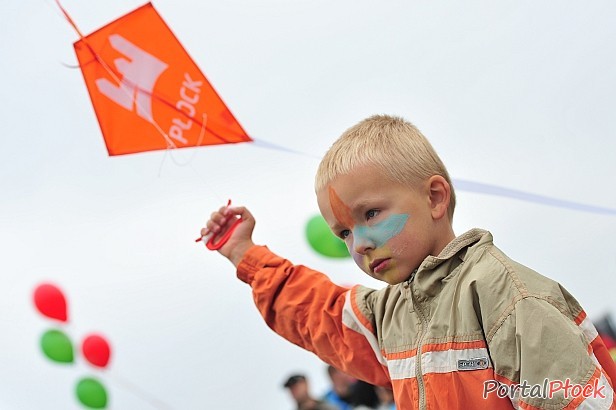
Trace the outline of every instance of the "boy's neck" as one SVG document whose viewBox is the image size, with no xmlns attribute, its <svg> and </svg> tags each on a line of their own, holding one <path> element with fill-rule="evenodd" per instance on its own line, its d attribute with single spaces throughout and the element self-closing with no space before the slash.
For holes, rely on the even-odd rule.
<svg viewBox="0 0 616 410">
<path fill-rule="evenodd" d="M 431 253 L 432 256 L 438 256 L 447 245 L 456 238 L 456 236 L 451 225 L 448 221 L 443 221 L 444 223 L 436 226 L 435 229 L 439 232 L 435 237 L 434 245 L 433 249 Z"/>
</svg>

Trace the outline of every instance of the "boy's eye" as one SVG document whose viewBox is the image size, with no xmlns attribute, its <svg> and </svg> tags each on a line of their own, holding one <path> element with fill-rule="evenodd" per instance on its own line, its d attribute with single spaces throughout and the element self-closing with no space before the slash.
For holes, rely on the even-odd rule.
<svg viewBox="0 0 616 410">
<path fill-rule="evenodd" d="M 366 218 L 367 220 L 371 219 L 375 217 L 379 214 L 379 211 L 375 209 L 372 209 L 366 212 Z"/>
<path fill-rule="evenodd" d="M 341 231 L 340 230 L 339 237 L 344 240 L 345 239 L 350 235 L 350 230 L 346 229 Z"/>
</svg>

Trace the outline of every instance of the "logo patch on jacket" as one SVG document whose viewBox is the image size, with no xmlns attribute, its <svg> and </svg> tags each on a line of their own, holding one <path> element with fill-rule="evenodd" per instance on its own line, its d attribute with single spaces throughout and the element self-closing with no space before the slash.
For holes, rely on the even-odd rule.
<svg viewBox="0 0 616 410">
<path fill-rule="evenodd" d="M 489 368 L 488 367 L 489 362 L 487 357 L 480 357 L 482 358 L 466 359 L 459 359 L 457 363 L 457 369 L 462 371 L 467 370 L 476 370 Z"/>
</svg>

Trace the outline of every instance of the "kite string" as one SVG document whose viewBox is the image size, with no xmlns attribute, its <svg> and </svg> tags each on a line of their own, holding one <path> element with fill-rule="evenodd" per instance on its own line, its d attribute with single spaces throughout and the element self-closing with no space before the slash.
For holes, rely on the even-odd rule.
<svg viewBox="0 0 616 410">
<path fill-rule="evenodd" d="M 84 36 L 76 24 L 61 4 L 59 0 L 55 0 L 56 3 L 59 8 L 63 14 L 65 18 L 74 29 L 82 40 L 85 38 Z"/>
<path fill-rule="evenodd" d="M 594 213 L 609 214 L 616 215 L 616 210 L 552 198 L 534 194 L 486 184 L 476 183 L 469 181 L 455 181 L 461 190 L 466 190 L 490 195 L 501 196 L 547 205 Z M 126 79 L 120 79 L 117 75 L 94 50 L 65 9 L 61 5 L 59 0 L 54 0 L 69 23 L 75 30 L 80 38 L 89 49 L 95 58 L 118 84 L 127 83 L 132 84 Z M 164 138 L 167 144 L 167 148 L 163 162 L 164 163 L 168 151 L 178 148 L 167 134 L 163 130 L 158 123 L 152 119 L 152 123 L 161 136 Z M 257 144 L 270 149 L 298 154 L 308 156 L 309 155 L 283 147 L 263 141 L 254 140 Z M 159 98 L 146 90 L 144 90 L 134 83 L 132 87 L 168 105 L 169 103 Z M 213 131 L 209 130 L 212 135 L 226 142 L 234 142 L 228 141 Z M 139 109 L 143 111 L 143 107 L 140 106 L 138 100 L 133 101 Z M 125 88 L 125 91 L 133 100 L 133 96 Z M 206 129 L 205 124 L 202 123 L 202 133 Z M 180 164 L 173 158 L 175 165 Z M 189 166 L 194 156 L 187 163 Z M 190 167 L 201 177 L 192 166 Z M 200 136 L 200 143 L 204 139 Z M 186 114 L 180 111 L 184 116 Z"/>
<path fill-rule="evenodd" d="M 583 212 L 606 215 L 616 215 L 616 209 L 560 199 L 525 191 L 508 188 L 500 186 L 460 179 L 452 179 L 452 183 L 455 189 L 462 191 L 513 199 L 543 205 Z M 299 151 L 265 141 L 253 138 L 253 142 L 256 146 L 281 152 L 294 154 L 312 158 L 321 158 L 317 156 Z"/>
</svg>

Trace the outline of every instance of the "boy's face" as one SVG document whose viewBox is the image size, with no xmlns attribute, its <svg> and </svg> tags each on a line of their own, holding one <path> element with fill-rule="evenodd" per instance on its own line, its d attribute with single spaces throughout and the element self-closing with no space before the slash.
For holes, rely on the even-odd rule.
<svg viewBox="0 0 616 410">
<path fill-rule="evenodd" d="M 386 177 L 374 166 L 363 166 L 357 168 L 348 174 L 339 176 L 316 195 L 320 210 L 334 234 L 344 240 L 354 260 L 361 269 L 376 279 L 392 284 L 400 283 L 406 280 L 428 255 L 433 254 L 436 244 L 431 207 L 430 193 L 428 188 L 414 189 L 392 181 Z"/>
</svg>

